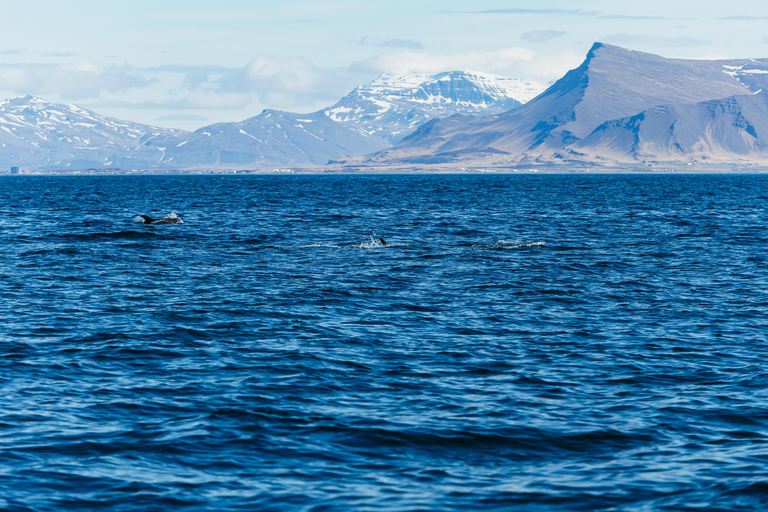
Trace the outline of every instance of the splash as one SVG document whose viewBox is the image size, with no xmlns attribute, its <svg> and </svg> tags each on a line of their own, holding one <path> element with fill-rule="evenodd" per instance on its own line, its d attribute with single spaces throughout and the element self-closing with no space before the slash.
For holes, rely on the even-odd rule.
<svg viewBox="0 0 768 512">
<path fill-rule="evenodd" d="M 485 244 L 474 244 L 472 247 L 476 249 L 497 250 L 508 250 L 543 247 L 547 245 L 544 241 L 529 241 L 517 240 L 513 241 L 503 240 L 499 240 L 494 242 Z"/>
<path fill-rule="evenodd" d="M 369 240 L 360 243 L 355 245 L 354 247 L 364 249 L 373 249 L 386 248 L 388 245 L 383 238 L 379 237 L 375 234 L 371 234 Z"/>
<path fill-rule="evenodd" d="M 166 215 L 160 218 L 155 221 L 157 223 L 165 223 L 172 224 L 176 223 L 180 224 L 184 221 L 174 212 Z"/>
</svg>

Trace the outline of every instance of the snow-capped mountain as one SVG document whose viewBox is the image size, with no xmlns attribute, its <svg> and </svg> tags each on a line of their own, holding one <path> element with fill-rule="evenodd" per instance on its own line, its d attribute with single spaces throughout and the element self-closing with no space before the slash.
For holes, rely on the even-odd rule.
<svg viewBox="0 0 768 512">
<path fill-rule="evenodd" d="M 55 104 L 30 96 L 0 101 L 0 163 L 3 167 L 22 166 L 46 169 L 86 168 L 90 167 L 99 168 L 118 167 L 122 168 L 143 167 L 150 164 L 155 165 L 163 160 L 166 142 L 186 132 L 153 127 L 108 117 L 73 105 Z"/>
<path fill-rule="evenodd" d="M 596 42 L 584 62 L 523 107 L 495 116 L 451 117 L 430 121 L 393 147 L 368 157 L 361 162 L 376 165 L 445 164 L 478 166 L 555 165 L 578 162 L 592 164 L 687 162 L 691 161 L 768 163 L 768 110 L 765 93 L 768 89 L 768 59 L 727 60 L 719 61 L 671 59 Z M 362 163 L 350 161 L 350 166 Z"/>
<path fill-rule="evenodd" d="M 532 99 L 546 89 L 545 84 L 472 71 L 453 71 L 432 75 L 412 75 L 404 76 L 385 73 L 369 84 L 358 87 L 336 104 L 322 111 L 327 116 L 337 122 L 356 124 L 372 135 L 376 134 L 390 143 L 394 143 L 412 132 L 416 127 L 433 118 L 459 114 L 476 115 L 497 114 L 516 108 Z"/>
<path fill-rule="evenodd" d="M 270 110 L 241 122 L 213 124 L 193 132 L 157 128 L 107 117 L 76 106 L 55 104 L 33 97 L 14 98 L 0 103 L 0 167 L 18 166 L 38 169 L 115 168 L 127 169 L 252 168 L 322 165 L 330 160 L 376 152 L 389 147 L 430 119 L 458 114 L 472 115 L 497 114 L 517 107 L 544 90 L 545 85 L 475 72 L 452 71 L 431 76 L 420 75 L 400 76 L 385 74 L 368 84 L 357 88 L 331 107 L 309 114 L 299 114 Z"/>
<path fill-rule="evenodd" d="M 472 115 L 497 114 L 516 108 L 545 89 L 543 84 L 469 71 L 452 71 L 431 76 L 421 75 L 401 76 L 387 73 L 368 84 L 357 88 L 331 107 L 309 114 L 300 114 L 269 110 L 239 123 L 221 123 L 199 129 L 169 149 L 163 164 L 181 167 L 245 167 L 321 165 L 335 159 L 372 153 L 389 147 L 430 119 L 458 114 Z"/>
<path fill-rule="evenodd" d="M 321 113 L 301 114 L 270 110 L 266 110 L 259 115 L 238 123 L 220 123 L 202 128 L 181 138 L 173 146 L 168 148 L 163 164 L 180 168 L 220 168 L 235 167 L 244 168 L 306 166 L 322 164 L 345 155 L 363 155 L 388 147 L 388 143 L 379 137 L 371 135 L 351 124 L 335 122 Z"/>
</svg>

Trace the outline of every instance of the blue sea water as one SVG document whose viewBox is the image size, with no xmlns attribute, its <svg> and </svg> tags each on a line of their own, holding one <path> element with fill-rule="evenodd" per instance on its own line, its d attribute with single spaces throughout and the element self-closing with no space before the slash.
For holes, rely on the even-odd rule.
<svg viewBox="0 0 768 512">
<path fill-rule="evenodd" d="M 760 510 L 768 504 L 768 176 L 489 175 L 409 176 L 207 176 L 5 177 L 0 184 L 0 510 L 218 511 L 717 510 Z M 175 211 L 184 224 L 146 225 L 131 221 L 137 213 L 159 217 Z"/>
</svg>

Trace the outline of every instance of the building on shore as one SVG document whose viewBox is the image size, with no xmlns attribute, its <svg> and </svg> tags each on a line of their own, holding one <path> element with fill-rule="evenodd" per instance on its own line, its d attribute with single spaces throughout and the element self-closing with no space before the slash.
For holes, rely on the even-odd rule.
<svg viewBox="0 0 768 512">
<path fill-rule="evenodd" d="M 19 174 L 19 167 L 16 166 L 12 166 L 10 170 L 10 174 L 15 175 Z"/>
</svg>

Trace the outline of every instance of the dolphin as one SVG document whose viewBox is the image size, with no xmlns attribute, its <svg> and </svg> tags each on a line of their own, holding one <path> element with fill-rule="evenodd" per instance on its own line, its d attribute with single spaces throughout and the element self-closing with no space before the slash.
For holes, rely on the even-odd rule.
<svg viewBox="0 0 768 512">
<path fill-rule="evenodd" d="M 386 247 L 387 246 L 387 242 L 382 238 L 379 238 L 379 240 L 382 246 Z"/>
<path fill-rule="evenodd" d="M 138 215 L 134 217 L 134 221 L 141 222 L 145 224 L 176 224 L 183 223 L 182 219 L 178 217 L 174 214 L 170 214 L 158 219 L 156 219 L 146 215 Z"/>
</svg>

